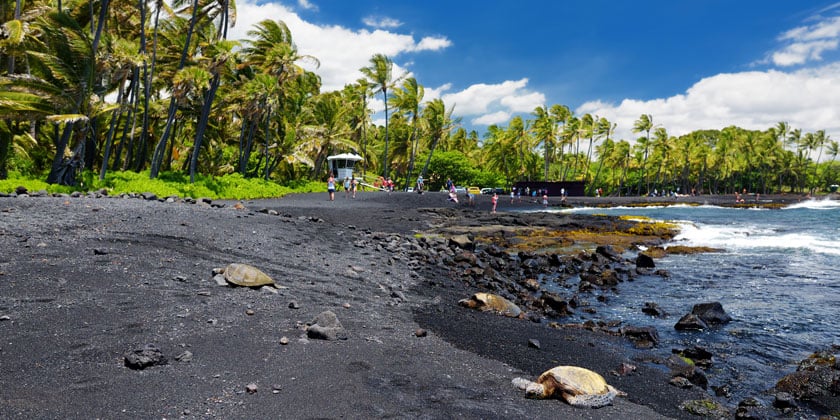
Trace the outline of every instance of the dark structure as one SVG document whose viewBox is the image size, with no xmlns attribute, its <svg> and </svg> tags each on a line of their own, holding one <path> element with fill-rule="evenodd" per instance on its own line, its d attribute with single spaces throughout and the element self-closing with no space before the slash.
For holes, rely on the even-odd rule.
<svg viewBox="0 0 840 420">
<path fill-rule="evenodd" d="M 531 191 L 543 189 L 547 189 L 549 196 L 561 196 L 561 192 L 564 188 L 567 196 L 585 196 L 585 183 L 581 181 L 551 182 L 537 181 L 521 181 L 515 183 L 514 186 L 517 190 L 521 190 L 523 195 L 526 190 Z"/>
</svg>

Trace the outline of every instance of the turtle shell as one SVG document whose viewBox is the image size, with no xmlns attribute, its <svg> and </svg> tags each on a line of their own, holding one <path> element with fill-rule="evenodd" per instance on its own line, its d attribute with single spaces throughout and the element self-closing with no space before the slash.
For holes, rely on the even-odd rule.
<svg viewBox="0 0 840 420">
<path fill-rule="evenodd" d="M 571 405 L 585 407 L 597 408 L 611 404 L 616 395 L 626 395 L 608 384 L 600 374 L 587 369 L 575 366 L 558 366 L 543 373 L 536 381 L 540 386 L 528 389 L 528 396 L 534 398 L 546 398 L 555 397 L 562 398 Z"/>
<path fill-rule="evenodd" d="M 460 305 L 479 310 L 493 312 L 510 317 L 518 317 L 522 312 L 518 306 L 501 296 L 489 293 L 480 292 L 475 294 L 470 298 L 459 301 Z"/>
<path fill-rule="evenodd" d="M 256 287 L 266 285 L 275 285 L 274 280 L 269 276 L 257 268 L 250 265 L 239 263 L 232 263 L 225 268 L 223 274 L 226 281 L 235 285 L 250 287 Z"/>
</svg>

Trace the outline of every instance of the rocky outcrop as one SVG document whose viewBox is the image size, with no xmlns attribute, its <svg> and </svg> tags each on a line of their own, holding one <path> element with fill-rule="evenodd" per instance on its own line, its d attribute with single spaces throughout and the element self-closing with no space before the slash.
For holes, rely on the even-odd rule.
<svg viewBox="0 0 840 420">
<path fill-rule="evenodd" d="M 830 349 L 818 351 L 799 363 L 796 371 L 785 376 L 777 382 L 775 388 L 777 401 L 773 404 L 779 408 L 793 408 L 789 396 L 796 400 L 808 403 L 836 416 L 840 415 L 840 360 L 838 356 L 840 352 L 840 346 L 836 345 Z"/>
</svg>

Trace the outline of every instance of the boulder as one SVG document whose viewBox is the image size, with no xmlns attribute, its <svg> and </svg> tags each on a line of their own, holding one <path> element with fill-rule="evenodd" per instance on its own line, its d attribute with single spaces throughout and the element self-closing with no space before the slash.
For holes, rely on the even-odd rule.
<svg viewBox="0 0 840 420">
<path fill-rule="evenodd" d="M 702 330 L 712 326 L 721 325 L 730 322 L 732 319 L 724 310 L 722 306 L 719 302 L 712 302 L 708 303 L 702 303 L 694 305 L 691 313 L 685 315 L 675 324 L 675 329 L 680 330 Z"/>
<path fill-rule="evenodd" d="M 622 259 L 621 255 L 617 252 L 614 249 L 611 245 L 601 245 L 596 248 L 596 253 L 612 261 L 621 261 Z"/>
<path fill-rule="evenodd" d="M 796 372 L 787 375 L 778 381 L 775 387 L 777 400 L 773 405 L 777 407 L 793 405 L 789 398 L 780 398 L 779 396 L 791 395 L 795 400 L 808 401 L 810 405 L 817 406 L 828 412 L 840 412 L 840 366 L 835 355 L 832 351 L 819 351 L 800 362 Z M 834 351 L 840 350 L 838 346 Z M 780 401 L 788 401 L 784 403 Z"/>
<path fill-rule="evenodd" d="M 685 315 L 675 324 L 674 329 L 683 331 L 687 330 L 703 330 L 709 327 L 701 318 L 694 314 L 690 313 Z"/>
<path fill-rule="evenodd" d="M 168 364 L 168 360 L 156 346 L 152 344 L 147 344 L 144 347 L 132 350 L 128 352 L 124 355 L 124 363 L 126 367 L 135 370 L 141 370 L 152 366 Z"/>
<path fill-rule="evenodd" d="M 449 242 L 450 246 L 453 246 L 461 249 L 468 250 L 472 250 L 475 248 L 475 244 L 470 236 L 465 234 L 455 235 L 449 238 Z"/>
<path fill-rule="evenodd" d="M 711 302 L 709 303 L 702 303 L 694 305 L 694 306 L 691 312 L 701 318 L 707 325 L 723 325 L 733 320 L 724 310 L 722 306 L 719 302 Z"/>
<path fill-rule="evenodd" d="M 659 342 L 658 331 L 653 327 L 637 327 L 630 326 L 626 327 L 622 327 L 620 330 L 621 335 L 631 340 L 636 348 L 648 349 L 656 346 Z"/>
<path fill-rule="evenodd" d="M 639 253 L 636 259 L 635 263 L 638 268 L 655 268 L 655 264 L 653 258 L 648 255 L 643 253 Z"/>
</svg>

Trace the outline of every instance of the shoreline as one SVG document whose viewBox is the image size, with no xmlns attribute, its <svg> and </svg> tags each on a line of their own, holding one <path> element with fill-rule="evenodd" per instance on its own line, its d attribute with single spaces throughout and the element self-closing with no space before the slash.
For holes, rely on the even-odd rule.
<svg viewBox="0 0 840 420">
<path fill-rule="evenodd" d="M 707 392 L 670 386 L 667 372 L 630 361 L 623 339 L 577 329 L 556 330 L 525 320 L 505 318 L 459 307 L 456 302 L 475 291 L 462 282 L 451 278 L 443 265 L 424 264 L 407 251 L 416 242 L 415 233 L 437 223 L 429 208 L 448 208 L 444 194 L 359 193 L 354 201 L 338 194 L 332 203 L 323 192 L 265 200 L 220 201 L 221 209 L 201 204 L 147 202 L 141 199 L 32 198 L 0 198 L 0 244 L 7 255 L 0 263 L 0 332 L 7 338 L 0 346 L 0 416 L 6 418 L 101 417 L 233 418 L 250 417 L 419 417 L 512 418 L 693 418 L 679 407 L 680 402 L 708 398 Z M 560 401 L 529 400 L 509 383 L 516 376 L 532 378 L 556 364 L 574 364 L 595 370 L 628 395 L 597 411 L 574 408 Z M 213 284 L 211 268 L 242 260 L 259 266 L 288 288 L 271 293 Z M 334 311 L 347 333 L 347 340 L 325 341 L 307 338 L 303 326 L 324 310 Z M 155 343 L 170 359 L 168 364 L 135 372 L 121 365 L 122 354 L 146 343 Z M 640 365 L 631 375 L 615 376 L 613 371 L 630 362 Z M 475 212 L 489 212 L 489 197 L 478 197 Z M 449 216 L 469 220 L 472 207 L 459 207 L 462 211 Z M 610 199 L 569 197 L 570 204 Z M 187 350 L 192 354 L 192 362 L 173 360 Z M 499 212 L 504 212 L 509 202 L 500 197 Z M 258 388 L 253 394 L 245 388 L 252 383 Z"/>
</svg>

